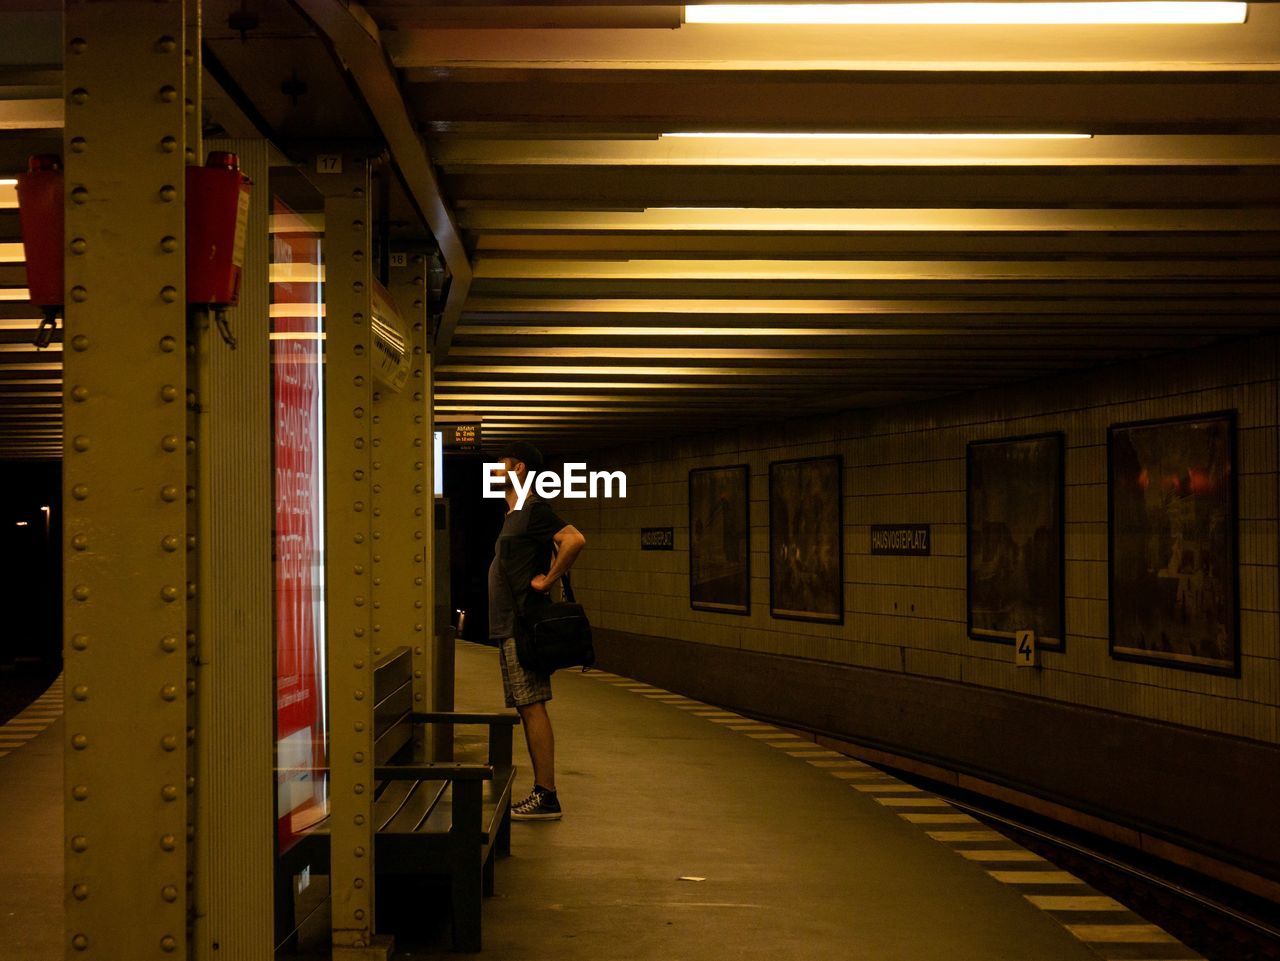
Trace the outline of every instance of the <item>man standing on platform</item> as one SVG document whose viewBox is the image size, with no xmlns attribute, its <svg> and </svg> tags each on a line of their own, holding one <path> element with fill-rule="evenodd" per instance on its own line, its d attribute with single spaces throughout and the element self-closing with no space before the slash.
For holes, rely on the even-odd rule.
<svg viewBox="0 0 1280 961">
<path fill-rule="evenodd" d="M 514 820 L 559 820 L 563 815 L 556 791 L 554 764 L 554 737 L 545 703 L 552 698 L 550 676 L 529 671 L 518 662 L 515 639 L 516 619 L 534 605 L 549 603 L 548 593 L 559 578 L 567 573 L 585 544 L 585 537 L 573 526 L 563 522 L 546 502 L 536 496 L 527 481 L 529 471 L 539 471 L 543 465 L 542 454 L 533 444 L 516 440 L 503 448 L 500 454 L 508 509 L 496 546 L 488 577 L 490 638 L 498 643 L 506 705 L 519 711 L 533 768 L 534 786 L 529 796 L 511 807 Z M 513 477 L 529 493 L 521 508 L 517 508 L 518 496 Z"/>
</svg>

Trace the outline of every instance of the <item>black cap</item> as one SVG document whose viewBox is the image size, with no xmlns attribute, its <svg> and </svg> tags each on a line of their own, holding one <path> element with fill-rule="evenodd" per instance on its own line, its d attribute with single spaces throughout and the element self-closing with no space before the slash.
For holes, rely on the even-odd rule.
<svg viewBox="0 0 1280 961">
<path fill-rule="evenodd" d="M 543 465 L 543 456 L 537 447 L 530 443 L 518 440 L 507 443 L 499 452 L 499 458 L 510 458 L 516 461 L 524 463 L 529 470 L 540 470 Z"/>
</svg>

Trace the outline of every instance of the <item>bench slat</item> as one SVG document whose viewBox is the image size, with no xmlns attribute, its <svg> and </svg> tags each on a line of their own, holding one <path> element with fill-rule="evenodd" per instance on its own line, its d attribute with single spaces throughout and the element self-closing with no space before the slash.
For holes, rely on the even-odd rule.
<svg viewBox="0 0 1280 961">
<path fill-rule="evenodd" d="M 520 723 L 519 715 L 514 713 L 488 713 L 474 712 L 470 713 L 448 712 L 413 712 L 409 718 L 415 723 L 476 724 L 501 724 L 514 726 Z"/>
<path fill-rule="evenodd" d="M 450 762 L 409 762 L 374 767 L 374 776 L 380 779 L 419 780 L 485 781 L 492 780 L 494 776 L 494 768 L 486 764 L 465 764 Z"/>
<path fill-rule="evenodd" d="M 484 785 L 482 797 L 482 819 L 483 833 L 491 840 L 498 827 L 498 811 L 504 807 L 503 800 L 508 799 L 513 772 L 509 772 L 501 777 L 496 777 L 494 781 Z M 445 834 L 452 828 L 452 791 L 450 787 L 428 819 L 418 829 L 417 833 L 434 834 Z"/>
<path fill-rule="evenodd" d="M 373 810 L 375 831 L 385 830 L 409 800 L 413 793 L 415 782 L 409 781 L 382 781 L 375 788 L 376 793 Z"/>
<path fill-rule="evenodd" d="M 412 834 L 418 832 L 423 824 L 431 814 L 441 803 L 447 792 L 448 782 L 427 782 L 408 782 L 411 786 L 410 794 L 394 817 L 380 829 L 383 834 Z"/>
</svg>

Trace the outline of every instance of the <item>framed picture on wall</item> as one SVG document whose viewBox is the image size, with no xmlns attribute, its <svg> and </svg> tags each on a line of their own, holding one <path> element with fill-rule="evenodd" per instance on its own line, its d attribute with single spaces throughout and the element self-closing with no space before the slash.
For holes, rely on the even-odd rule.
<svg viewBox="0 0 1280 961">
<path fill-rule="evenodd" d="M 836 456 L 770 463 L 769 480 L 770 570 L 770 614 L 777 618 L 808 620 L 836 624 L 843 623 L 843 529 L 841 483 L 841 459 Z"/>
<path fill-rule="evenodd" d="M 967 450 L 967 619 L 971 638 L 1012 643 L 1018 630 L 1034 630 L 1039 649 L 1064 650 L 1065 624 L 1064 555 L 1064 438 L 1057 433 L 969 443 Z"/>
<path fill-rule="evenodd" d="M 690 605 L 693 609 L 740 614 L 750 614 L 749 519 L 749 473 L 746 464 L 726 467 L 694 469 L 689 472 L 689 532 Z"/>
<path fill-rule="evenodd" d="M 1238 676 L 1240 663 L 1235 446 L 1235 415 L 1233 411 L 1179 418 L 1113 425 L 1108 432 L 1110 651 L 1115 658 Z"/>
</svg>

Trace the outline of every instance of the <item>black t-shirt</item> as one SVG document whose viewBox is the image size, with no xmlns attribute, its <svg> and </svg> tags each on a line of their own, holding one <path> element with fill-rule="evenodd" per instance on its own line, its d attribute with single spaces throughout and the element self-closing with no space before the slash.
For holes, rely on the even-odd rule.
<svg viewBox="0 0 1280 961">
<path fill-rule="evenodd" d="M 516 612 L 529 604 L 536 593 L 529 584 L 533 577 L 548 572 L 552 562 L 554 536 L 567 525 L 545 501 L 530 496 L 521 510 L 513 510 L 507 514 L 495 545 L 495 555 L 489 570 L 489 635 L 491 639 L 502 640 L 514 636 Z M 512 585 L 516 586 L 517 593 L 513 594 Z"/>
</svg>

